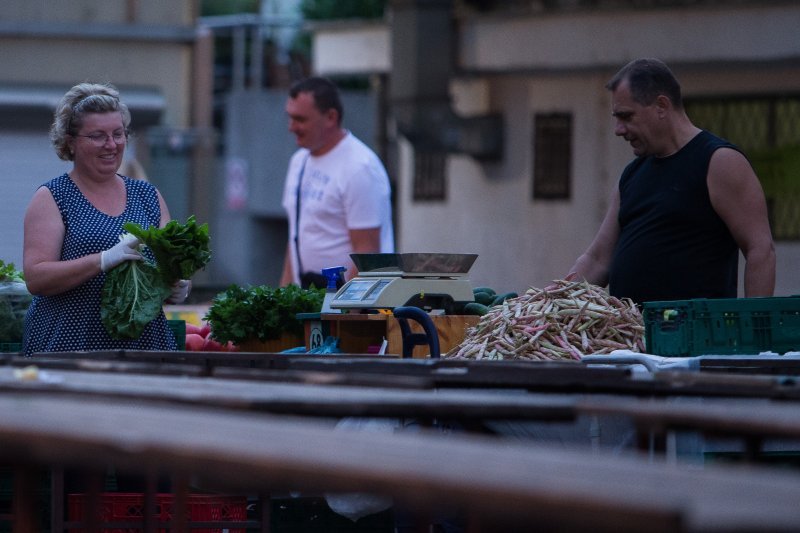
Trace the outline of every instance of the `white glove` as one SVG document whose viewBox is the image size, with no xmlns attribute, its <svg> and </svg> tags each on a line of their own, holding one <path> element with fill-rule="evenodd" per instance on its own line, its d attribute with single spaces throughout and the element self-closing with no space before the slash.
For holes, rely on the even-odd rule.
<svg viewBox="0 0 800 533">
<path fill-rule="evenodd" d="M 171 286 L 171 295 L 165 300 L 169 304 L 181 304 L 186 300 L 191 290 L 191 280 L 179 280 Z"/>
<path fill-rule="evenodd" d="M 101 271 L 107 272 L 123 262 L 129 260 L 141 260 L 142 256 L 138 251 L 139 241 L 135 236 L 129 233 L 126 233 L 120 236 L 120 242 L 109 249 L 101 252 Z"/>
</svg>

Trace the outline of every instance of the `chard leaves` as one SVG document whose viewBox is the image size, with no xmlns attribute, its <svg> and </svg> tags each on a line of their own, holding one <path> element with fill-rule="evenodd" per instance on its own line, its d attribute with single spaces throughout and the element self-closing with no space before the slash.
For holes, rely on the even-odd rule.
<svg viewBox="0 0 800 533">
<path fill-rule="evenodd" d="M 194 215 L 188 217 L 186 223 L 182 224 L 176 220 L 171 220 L 162 228 L 152 226 L 146 229 L 133 222 L 129 222 L 124 225 L 124 229 L 134 235 L 143 243 L 151 249 L 155 257 L 157 268 L 166 283 L 170 285 L 181 279 L 189 279 L 197 271 L 206 266 L 211 257 L 209 246 L 208 224 L 197 225 Z"/>
<path fill-rule="evenodd" d="M 180 279 L 189 279 L 210 261 L 208 224 L 198 225 L 193 215 L 184 224 L 172 219 L 162 228 L 152 226 L 145 229 L 135 222 L 128 222 L 123 225 L 124 229 L 135 236 L 152 251 L 156 261 L 155 265 L 145 261 L 126 261 L 107 273 L 101 296 L 101 319 L 109 335 L 115 339 L 134 339 L 139 337 L 147 324 L 158 316 L 165 300 L 171 294 L 171 286 Z"/>
<path fill-rule="evenodd" d="M 146 325 L 158 316 L 161 311 L 163 302 L 170 294 L 170 286 L 166 284 L 155 266 L 142 259 L 142 261 L 126 261 L 111 270 L 107 273 L 101 296 L 101 319 L 109 335 L 115 339 L 136 339 L 141 335 Z"/>
</svg>

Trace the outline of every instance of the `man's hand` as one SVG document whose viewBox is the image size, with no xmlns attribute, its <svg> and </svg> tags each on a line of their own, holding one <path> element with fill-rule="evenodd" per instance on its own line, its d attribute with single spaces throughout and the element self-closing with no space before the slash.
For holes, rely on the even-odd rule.
<svg viewBox="0 0 800 533">
<path fill-rule="evenodd" d="M 109 249 L 101 252 L 100 259 L 100 267 L 103 272 L 107 272 L 127 260 L 141 260 L 142 256 L 138 251 L 139 241 L 134 235 L 126 233 L 120 237 L 120 242 Z"/>
</svg>

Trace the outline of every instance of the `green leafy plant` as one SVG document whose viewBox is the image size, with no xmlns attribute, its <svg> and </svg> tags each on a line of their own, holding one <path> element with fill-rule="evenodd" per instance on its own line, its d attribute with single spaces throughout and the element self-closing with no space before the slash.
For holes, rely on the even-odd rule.
<svg viewBox="0 0 800 533">
<path fill-rule="evenodd" d="M 181 279 L 188 279 L 198 270 L 206 266 L 211 257 L 209 246 L 210 241 L 207 224 L 198 225 L 193 214 L 182 224 L 176 220 L 171 220 L 162 228 L 152 226 L 146 229 L 135 223 L 131 222 L 124 224 L 124 229 L 135 236 L 143 243 L 152 250 L 156 260 L 157 269 L 161 274 L 165 282 L 170 285 Z"/>
<path fill-rule="evenodd" d="M 17 270 L 14 263 L 6 263 L 0 259 L 0 282 L 6 281 L 19 282 L 24 282 L 24 277 L 22 272 Z"/>
<path fill-rule="evenodd" d="M 172 284 L 181 279 L 188 279 L 198 270 L 204 267 L 211 258 L 209 233 L 207 224 L 198 225 L 191 215 L 184 224 L 172 219 L 163 228 L 151 227 L 145 229 L 135 223 L 129 222 L 122 227 L 141 240 L 142 245 L 151 249 L 156 260 L 155 265 L 145 260 L 124 262 L 107 273 L 101 296 L 101 319 L 109 335 L 115 339 L 134 339 L 139 337 L 147 325 L 160 314 L 165 299 L 170 295 Z"/>
<path fill-rule="evenodd" d="M 299 313 L 320 312 L 325 292 L 324 289 L 303 289 L 295 285 L 277 288 L 273 288 L 265 285 L 245 288 L 232 284 L 223 292 L 216 296 L 204 318 L 211 326 L 211 336 L 222 344 L 231 341 L 236 345 L 248 340 L 266 341 L 279 339 L 284 333 L 303 336 L 303 324 L 295 317 Z"/>
<path fill-rule="evenodd" d="M 165 283 L 154 264 L 143 261 L 126 261 L 113 269 L 107 274 L 101 297 L 101 319 L 109 335 L 115 339 L 136 339 L 141 335 L 145 327 L 160 313 L 164 300 L 170 295 L 170 286 Z"/>
</svg>

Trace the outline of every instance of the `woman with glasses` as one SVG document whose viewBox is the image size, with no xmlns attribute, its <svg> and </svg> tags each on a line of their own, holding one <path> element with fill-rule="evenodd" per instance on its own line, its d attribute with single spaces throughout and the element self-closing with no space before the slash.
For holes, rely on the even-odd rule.
<svg viewBox="0 0 800 533">
<path fill-rule="evenodd" d="M 34 194 L 25 214 L 23 262 L 24 273 L 28 289 L 34 296 L 26 318 L 23 346 L 24 353 L 125 349 L 130 350 L 177 350 L 177 344 L 163 313 L 148 325 L 140 337 L 133 340 L 115 340 L 109 337 L 101 321 L 100 312 L 101 291 L 106 272 L 125 261 L 141 259 L 138 239 L 124 232 L 123 223 L 135 222 L 145 228 L 165 225 L 170 219 L 169 211 L 161 195 L 153 185 L 145 181 L 130 179 L 117 173 L 123 160 L 131 117 L 117 90 L 111 85 L 83 83 L 71 88 L 62 98 L 56 109 L 50 136 L 59 159 L 74 162 L 70 171 L 43 184 Z M 182 303 L 188 295 L 190 284 L 183 279 L 173 290 L 168 303 Z"/>
</svg>

